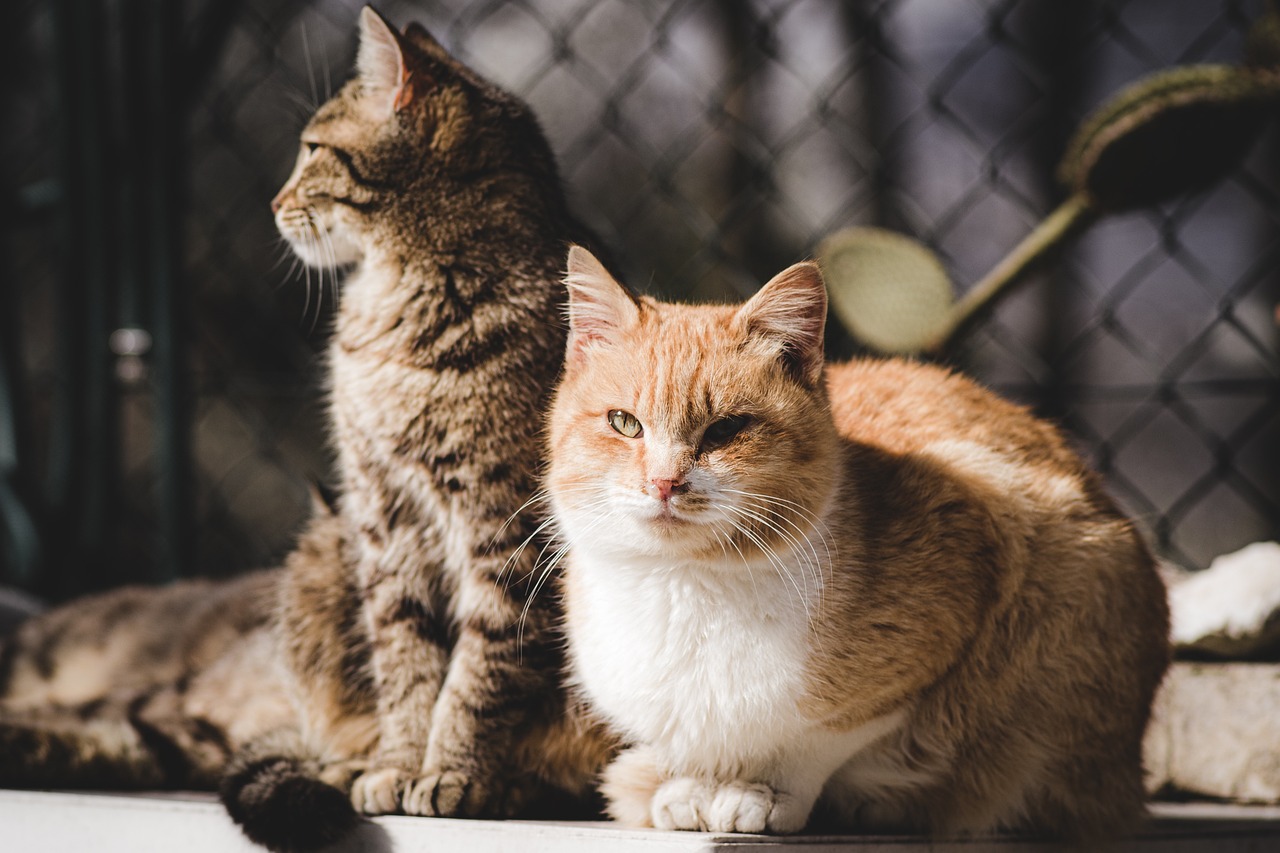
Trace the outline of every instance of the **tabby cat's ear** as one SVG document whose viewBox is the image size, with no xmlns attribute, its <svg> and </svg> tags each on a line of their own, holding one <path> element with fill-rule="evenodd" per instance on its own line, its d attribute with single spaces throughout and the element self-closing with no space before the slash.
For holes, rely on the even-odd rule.
<svg viewBox="0 0 1280 853">
<path fill-rule="evenodd" d="M 612 277 L 595 256 L 585 249 L 576 245 L 571 247 L 568 255 L 565 282 L 568 289 L 568 314 L 570 327 L 567 354 L 569 364 L 576 363 L 582 356 L 585 349 L 593 343 L 610 343 L 621 332 L 638 322 L 640 313 L 638 304 L 630 292 Z"/>
<path fill-rule="evenodd" d="M 824 362 L 823 343 L 827 309 L 827 293 L 821 273 L 816 263 L 806 262 L 794 265 L 779 273 L 739 309 L 736 318 L 746 334 L 763 342 L 771 349 L 776 350 L 790 371 L 800 380 L 815 386 L 821 377 Z"/>
<path fill-rule="evenodd" d="M 449 53 L 430 33 L 426 28 L 416 22 L 412 22 L 406 26 L 403 34 L 404 38 L 426 54 L 450 65 L 454 65 L 456 61 Z"/>
<path fill-rule="evenodd" d="M 356 63 L 360 81 L 366 95 L 374 99 L 385 99 L 388 114 L 398 112 L 408 106 L 430 83 L 413 54 L 409 43 L 372 6 L 364 6 L 360 18 L 360 39 Z"/>
</svg>

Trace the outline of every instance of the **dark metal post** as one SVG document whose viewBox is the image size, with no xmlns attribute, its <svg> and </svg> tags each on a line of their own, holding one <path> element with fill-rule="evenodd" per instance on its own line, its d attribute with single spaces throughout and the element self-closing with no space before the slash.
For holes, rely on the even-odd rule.
<svg viewBox="0 0 1280 853">
<path fill-rule="evenodd" d="M 63 252 L 59 306 L 67 333 L 59 337 L 59 374 L 64 380 L 54 395 L 47 494 L 48 509 L 46 534 L 50 556 L 39 589 L 56 598 L 85 585 L 85 564 L 104 550 L 113 485 L 115 433 L 107 352 L 108 307 L 113 286 L 114 261 L 110 232 L 113 171 L 108 166 L 111 148 L 107 125 L 107 81 L 103 34 L 105 26 L 103 10 L 95 0 L 56 0 L 53 6 L 64 207 Z"/>
<path fill-rule="evenodd" d="M 190 493 L 187 399 L 182 390 L 183 364 L 183 296 L 180 270 L 181 154 L 183 150 L 186 112 L 183 68 L 180 61 L 182 3 L 177 0 L 147 0 L 148 92 L 146 108 L 151 149 L 145 181 L 149 231 L 153 238 L 149 274 L 152 337 L 154 346 L 151 377 L 155 407 L 156 510 L 157 514 L 156 579 L 171 579 L 180 576 L 188 564 Z"/>
</svg>

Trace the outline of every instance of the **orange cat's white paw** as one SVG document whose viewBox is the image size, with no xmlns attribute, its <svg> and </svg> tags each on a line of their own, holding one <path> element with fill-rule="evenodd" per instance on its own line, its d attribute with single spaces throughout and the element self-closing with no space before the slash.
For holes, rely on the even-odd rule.
<svg viewBox="0 0 1280 853">
<path fill-rule="evenodd" d="M 736 780 L 725 783 L 707 783 L 686 777 L 664 782 L 655 793 L 652 804 L 653 825 L 661 829 L 695 830 L 718 832 L 756 833 L 767 832 L 791 833 L 801 830 L 807 820 L 807 812 L 793 798 L 775 791 L 767 785 Z"/>
<path fill-rule="evenodd" d="M 393 813 L 400 809 L 401 799 L 409 779 L 409 774 L 400 768 L 392 767 L 384 767 L 371 770 L 357 777 L 352 784 L 350 798 L 355 810 L 368 815 L 377 815 Z"/>
</svg>

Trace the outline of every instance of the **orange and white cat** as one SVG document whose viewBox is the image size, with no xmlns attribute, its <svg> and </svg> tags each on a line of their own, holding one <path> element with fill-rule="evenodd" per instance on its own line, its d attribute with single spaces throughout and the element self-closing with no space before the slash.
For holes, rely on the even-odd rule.
<svg viewBox="0 0 1280 853">
<path fill-rule="evenodd" d="M 1154 692 L 1167 665 L 1167 605 L 1152 559 L 1132 526 L 1053 427 L 945 369 L 899 360 L 823 365 L 826 292 L 817 266 L 801 263 L 782 272 L 742 306 L 680 306 L 632 295 L 581 248 L 569 255 L 570 331 L 565 373 L 551 412 L 548 484 L 556 524 L 568 553 L 562 565 L 573 683 L 628 746 L 605 772 L 604 789 L 612 816 L 626 823 L 672 829 L 794 833 L 810 825 L 917 831 L 945 836 L 1009 827 L 1092 839 L 1121 833 L 1143 812 L 1141 742 Z"/>
</svg>

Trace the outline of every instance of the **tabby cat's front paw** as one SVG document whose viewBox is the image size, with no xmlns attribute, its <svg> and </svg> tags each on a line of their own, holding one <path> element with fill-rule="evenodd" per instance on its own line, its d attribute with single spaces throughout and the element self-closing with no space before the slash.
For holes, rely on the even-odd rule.
<svg viewBox="0 0 1280 853">
<path fill-rule="evenodd" d="M 352 784 L 350 796 L 353 805 L 357 811 L 367 815 L 377 815 L 394 813 L 400 810 L 401 802 L 411 777 L 409 772 L 397 767 L 376 767 L 356 777 Z"/>
<path fill-rule="evenodd" d="M 508 787 L 495 780 L 463 772 L 463 771 L 428 772 L 410 781 L 404 795 L 403 806 L 405 813 L 415 815 L 445 817 L 508 817 L 516 813 L 523 801 L 523 789 L 518 786 Z"/>
<path fill-rule="evenodd" d="M 725 783 L 709 783 L 689 778 L 678 778 L 663 783 L 654 794 L 652 805 L 653 826 L 661 829 L 694 830 L 717 832 L 758 833 L 766 832 L 791 833 L 801 831 L 807 820 L 807 812 L 791 797 L 774 790 L 767 785 L 736 780 Z"/>
</svg>

